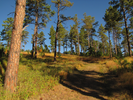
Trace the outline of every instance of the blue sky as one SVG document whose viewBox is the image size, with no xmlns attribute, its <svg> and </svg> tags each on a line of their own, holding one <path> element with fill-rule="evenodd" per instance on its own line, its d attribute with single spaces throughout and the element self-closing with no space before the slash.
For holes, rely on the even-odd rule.
<svg viewBox="0 0 133 100">
<path fill-rule="evenodd" d="M 83 25 L 82 21 L 80 20 L 84 18 L 83 15 L 86 12 L 87 15 L 91 15 L 91 16 L 95 17 L 95 21 L 98 21 L 100 26 L 100 24 L 106 25 L 105 24 L 105 23 L 103 19 L 102 19 L 104 16 L 106 10 L 109 6 L 108 2 L 111 0 L 68 0 L 74 3 L 73 6 L 62 11 L 60 13 L 65 15 L 68 16 L 75 16 L 73 15 L 77 14 L 78 18 L 80 21 L 81 22 L 80 27 Z M 10 13 L 15 11 L 15 0 L 0 0 L 1 1 L 0 6 L 0 10 L 1 14 L 0 19 L 0 32 L 3 28 L 2 25 L 4 20 L 5 20 L 9 17 L 15 17 L 12 14 L 8 15 Z M 45 30 L 40 30 L 38 31 L 43 31 L 45 35 L 46 40 L 45 43 L 45 44 L 50 45 L 49 35 L 48 34 L 50 30 L 51 25 L 53 25 L 56 29 L 56 23 L 54 22 L 57 22 L 57 15 L 55 14 L 51 19 L 50 23 L 49 21 L 46 28 L 43 29 Z M 29 41 L 26 46 L 25 49 L 30 49 L 30 51 L 32 47 L 31 40 L 31 34 L 35 33 L 34 32 L 33 29 L 34 31 L 34 25 L 29 25 L 29 27 L 27 27 L 27 31 L 29 31 Z M 69 32 L 70 28 L 70 25 L 73 25 L 74 24 L 73 21 L 67 21 L 66 22 L 65 21 L 63 25 Z M 56 9 L 54 4 L 50 2 L 52 1 L 50 0 L 46 0 L 46 1 L 50 6 L 51 4 L 51 9 L 57 11 L 57 9 Z M 62 51 L 63 51 L 62 47 L 61 50 Z"/>
</svg>

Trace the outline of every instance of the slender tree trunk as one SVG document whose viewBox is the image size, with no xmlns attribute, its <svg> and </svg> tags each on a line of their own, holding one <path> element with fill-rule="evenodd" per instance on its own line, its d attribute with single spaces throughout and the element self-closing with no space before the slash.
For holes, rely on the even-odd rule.
<svg viewBox="0 0 133 100">
<path fill-rule="evenodd" d="M 19 65 L 20 48 L 21 46 L 21 37 L 23 25 L 24 18 L 25 16 L 25 12 L 26 0 L 17 0 L 16 3 L 15 15 L 14 20 L 13 29 L 12 31 L 11 42 L 9 54 L 7 65 L 6 73 L 5 74 L 5 78 L 4 87 L 5 89 L 10 91 L 13 92 L 16 90 L 17 84 L 18 69 Z"/>
<path fill-rule="evenodd" d="M 35 58 L 37 58 L 37 43 L 38 31 L 38 2 L 36 0 L 36 6 L 37 6 L 36 10 L 36 14 L 35 25 L 35 31 L 34 29 L 35 33 Z"/>
<path fill-rule="evenodd" d="M 58 52 L 60 55 L 60 40 L 58 40 Z"/>
<path fill-rule="evenodd" d="M 33 59 L 34 57 L 34 53 L 35 45 L 34 47 L 35 39 L 35 32 L 34 30 L 33 39 L 32 48 L 32 52 L 31 55 Z"/>
<path fill-rule="evenodd" d="M 116 50 L 118 50 L 117 45 L 117 34 L 115 32 L 115 51 L 117 56 L 118 51 Z"/>
<path fill-rule="evenodd" d="M 117 53 L 115 51 L 115 40 L 114 29 L 113 30 L 113 52 Z"/>
<path fill-rule="evenodd" d="M 95 50 L 96 53 L 97 50 L 96 49 L 97 45 L 96 47 L 96 41 L 95 43 L 95 48 L 94 46 Z"/>
<path fill-rule="evenodd" d="M 110 54 L 110 58 L 112 58 L 112 53 L 111 46 L 110 35 L 110 31 L 108 31 L 109 38 L 109 42 Z"/>
<path fill-rule="evenodd" d="M 114 28 L 113 31 L 113 36 L 114 48 L 115 53 L 117 56 L 117 48 L 116 43 L 117 45 L 116 38 L 117 40 L 116 36 L 116 32 Z"/>
<path fill-rule="evenodd" d="M 65 52 L 65 48 L 63 44 L 63 52 Z"/>
<path fill-rule="evenodd" d="M 74 43 L 75 45 L 75 51 L 77 55 L 77 47 L 76 43 Z"/>
<path fill-rule="evenodd" d="M 56 61 L 56 51 L 57 47 L 56 49 L 57 45 L 57 39 L 59 26 L 59 10 L 60 4 L 58 4 L 58 10 L 57 14 L 58 12 L 58 17 L 56 30 L 55 41 L 55 46 L 54 57 L 54 61 Z"/>
<path fill-rule="evenodd" d="M 81 46 L 81 53 L 83 53 L 83 50 Z"/>
<path fill-rule="evenodd" d="M 72 36 L 71 38 L 71 56 L 72 54 L 73 49 L 72 46 Z"/>
<path fill-rule="evenodd" d="M 37 38 L 38 24 L 38 6 L 36 9 L 36 14 L 35 25 L 33 38 L 32 49 L 32 58 L 34 58 L 34 50 L 35 52 L 35 58 L 37 58 Z M 37 5 L 37 4 L 36 3 L 36 5 Z"/>
<path fill-rule="evenodd" d="M 88 48 L 90 48 L 90 44 L 89 35 L 89 33 L 87 39 L 88 37 Z"/>
<path fill-rule="evenodd" d="M 78 34 L 78 55 L 80 55 L 80 49 L 79 38 L 79 33 L 76 34 Z M 76 31 L 78 32 L 78 30 Z"/>
<path fill-rule="evenodd" d="M 67 51 L 67 40 L 66 42 L 66 53 Z"/>
<path fill-rule="evenodd" d="M 126 19 L 125 8 L 123 7 L 123 16 L 124 16 L 125 28 L 126 30 L 127 43 L 128 43 L 128 52 L 130 57 L 131 56 L 131 52 L 130 51 L 131 50 L 131 47 L 130 47 L 129 32 L 128 33 L 127 18 Z M 123 2 L 122 2 L 123 3 Z M 123 5 L 123 4 L 122 5 Z"/>
<path fill-rule="evenodd" d="M 103 50 L 103 54 L 105 54 L 105 49 L 104 42 L 102 42 Z"/>
</svg>

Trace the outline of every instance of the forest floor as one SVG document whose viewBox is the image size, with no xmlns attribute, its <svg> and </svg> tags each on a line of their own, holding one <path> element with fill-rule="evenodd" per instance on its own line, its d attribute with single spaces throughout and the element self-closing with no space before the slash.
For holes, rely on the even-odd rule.
<svg viewBox="0 0 133 100">
<path fill-rule="evenodd" d="M 86 66 L 86 67 L 79 71 L 80 70 L 75 70 L 75 72 L 71 75 L 67 75 L 67 79 L 62 80 L 59 84 L 53 87 L 50 91 L 43 93 L 39 96 L 35 98 L 31 98 L 28 100 L 108 100 L 108 96 L 104 95 L 104 94 L 106 91 L 107 84 L 103 83 L 103 74 L 102 74 L 96 70 L 100 67 L 92 64 L 90 66 Z"/>
<path fill-rule="evenodd" d="M 55 63 L 53 60 L 53 54 L 51 53 L 45 53 L 45 55 L 41 55 L 39 54 L 37 59 L 31 59 L 31 58 L 28 53 L 24 52 L 23 51 L 23 56 L 20 60 L 19 72 L 18 75 L 18 88 L 15 94 L 10 96 L 9 95 L 4 96 L 4 92 L 2 90 L 1 83 L 0 86 L 0 100 L 133 100 L 133 58 L 131 57 L 127 57 L 118 59 L 114 58 L 110 59 L 109 57 L 90 57 L 78 56 L 74 55 L 62 54 L 61 57 L 57 57 L 57 61 Z M 1 60 L 1 67 L 6 66 L 6 60 Z M 1 69 L 1 73 L 5 73 L 2 71 Z"/>
<path fill-rule="evenodd" d="M 122 71 L 123 69 L 120 71 L 119 72 L 120 65 L 118 65 L 118 63 L 120 60 L 119 61 L 115 59 L 109 59 L 108 57 L 98 58 L 93 58 L 79 57 L 78 60 L 83 61 L 77 65 L 76 68 L 73 68 L 73 72 L 71 73 L 68 72 L 67 75 L 64 71 L 61 73 L 64 73 L 63 79 L 61 79 L 59 84 L 55 86 L 50 90 L 47 92 L 43 93 L 39 96 L 28 99 L 31 100 L 133 100 L 132 95 L 133 97 L 132 93 L 133 91 L 129 89 L 128 85 L 133 85 L 132 83 L 133 81 L 133 76 L 132 78 L 133 73 L 127 71 L 123 73 Z M 121 66 L 125 66 L 123 65 L 128 63 L 126 62 L 126 63 L 123 61 L 121 59 Z M 125 61 L 128 59 L 129 62 L 133 61 L 133 59 L 132 58 L 128 58 L 127 57 Z M 64 58 L 68 58 L 67 56 L 61 57 Z M 126 81 L 131 81 L 129 82 L 124 82 Z"/>
</svg>

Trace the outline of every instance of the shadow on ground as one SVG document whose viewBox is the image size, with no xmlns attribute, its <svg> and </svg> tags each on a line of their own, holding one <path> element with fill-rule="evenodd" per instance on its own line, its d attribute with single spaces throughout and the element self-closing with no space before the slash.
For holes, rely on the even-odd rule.
<svg viewBox="0 0 133 100">
<path fill-rule="evenodd" d="M 115 80 L 114 82 L 115 76 L 111 75 L 113 76 L 107 74 L 103 74 L 98 72 L 92 71 L 83 71 L 75 70 L 74 74 L 68 74 L 68 76 L 66 80 L 61 81 L 61 84 L 78 92 L 82 94 L 87 96 L 91 96 L 101 100 L 107 100 L 103 97 L 106 96 L 112 96 L 113 92 L 119 92 L 120 90 L 118 87 L 117 89 L 112 86 L 117 83 L 116 82 Z"/>
<path fill-rule="evenodd" d="M 64 75 L 67 75 L 67 78 L 65 78 L 61 76 L 60 79 L 60 84 L 80 93 L 84 95 L 89 96 L 102 100 L 109 100 L 106 98 L 111 97 L 112 97 L 116 99 L 119 99 L 119 96 L 114 97 L 116 96 L 113 94 L 119 93 L 121 96 L 121 92 L 125 91 L 125 88 L 121 88 L 124 86 L 119 85 L 118 82 L 118 76 L 111 73 L 106 73 L 104 74 L 99 72 L 93 71 L 82 71 L 75 69 L 74 70 L 73 68 L 72 73 L 66 72 L 68 73 Z M 62 70 L 62 68 L 51 67 L 47 67 L 47 69 L 50 69 L 50 71 L 49 75 L 55 76 L 55 73 L 56 75 L 58 71 Z M 129 94 L 131 95 L 132 91 L 127 89 Z"/>
<path fill-rule="evenodd" d="M 129 94 L 132 98 L 133 96 L 132 92 L 133 93 L 132 89 L 126 87 L 118 83 L 122 83 L 120 82 L 119 81 L 119 76 L 114 72 L 119 72 L 117 71 L 121 69 L 116 70 L 106 73 L 102 73 L 94 71 L 84 71 L 76 69 L 77 68 L 73 69 L 69 67 L 66 67 L 68 68 L 57 66 L 59 67 L 54 67 L 49 66 L 49 64 L 54 64 L 53 59 L 53 57 L 49 57 L 49 56 L 44 59 L 39 58 L 37 59 L 32 59 L 32 62 L 38 63 L 42 63 L 43 62 L 47 64 L 48 65 L 43 66 L 41 66 L 43 67 L 39 70 L 43 72 L 42 76 L 47 75 L 51 75 L 52 77 L 56 77 L 60 76 L 60 83 L 65 86 L 80 93 L 84 95 L 89 96 L 102 100 L 109 100 L 106 98 L 110 97 L 114 97 L 114 98 L 119 100 L 119 96 L 116 96 L 115 98 L 114 94 L 117 93 L 121 95 L 122 92 L 128 91 Z M 82 61 L 90 63 L 98 63 L 99 59 L 93 58 L 94 59 L 88 58 L 78 58 L 79 61 Z M 63 60 L 68 60 L 63 58 L 58 58 L 59 62 L 60 62 Z M 26 56 L 27 60 L 31 60 L 31 58 L 30 56 Z M 21 63 L 25 64 L 23 63 L 27 64 L 27 61 Z M 61 71 L 62 71 L 62 73 L 58 73 Z M 58 61 L 55 63 L 58 64 Z M 133 86 L 133 85 L 131 86 L 132 88 Z M 129 70 L 131 70 L 130 68 Z"/>
</svg>

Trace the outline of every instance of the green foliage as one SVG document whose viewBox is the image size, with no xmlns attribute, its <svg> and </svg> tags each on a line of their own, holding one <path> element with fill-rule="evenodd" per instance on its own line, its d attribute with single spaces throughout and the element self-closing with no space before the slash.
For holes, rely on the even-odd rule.
<svg viewBox="0 0 133 100">
<path fill-rule="evenodd" d="M 23 56 L 22 52 L 21 54 L 20 52 L 20 62 L 22 60 Z"/>
<path fill-rule="evenodd" d="M 93 47 L 89 47 L 91 48 L 88 48 L 88 53 L 87 51 L 86 56 L 95 56 L 95 49 Z"/>
<path fill-rule="evenodd" d="M 21 43 L 23 44 L 24 48 L 27 43 L 28 42 L 30 42 L 26 39 L 28 39 L 29 33 L 28 31 L 24 30 L 22 32 L 22 38 Z"/>
<path fill-rule="evenodd" d="M 101 38 L 102 43 L 102 47 L 103 51 L 102 49 L 104 55 L 105 53 L 105 46 L 107 45 L 105 45 L 107 42 L 108 38 L 106 34 L 104 34 L 108 31 L 106 30 L 105 29 L 102 24 L 101 24 L 98 30 L 99 36 L 100 40 Z"/>
<path fill-rule="evenodd" d="M 14 20 L 13 19 L 11 16 L 10 18 L 8 18 L 4 21 L 2 22 L 5 23 L 1 25 L 4 27 L 4 28 L 1 33 L 2 39 L 3 40 L 7 41 L 7 46 L 9 47 L 10 42 L 11 40 L 11 36 L 13 25 Z"/>
<path fill-rule="evenodd" d="M 55 31 L 53 25 L 52 25 L 50 29 L 50 33 L 48 33 L 50 37 L 49 36 L 50 42 L 51 45 L 50 46 L 52 53 L 54 51 L 55 45 Z"/>
<path fill-rule="evenodd" d="M 44 44 L 44 41 L 47 39 L 43 37 L 45 36 L 43 31 L 41 31 L 38 35 L 38 43 L 40 46 Z"/>
<path fill-rule="evenodd" d="M 58 53 L 59 59 L 61 57 L 61 53 Z"/>
<path fill-rule="evenodd" d="M 79 36 L 79 40 L 81 47 L 83 50 L 85 52 L 87 48 L 86 49 L 87 43 L 87 34 L 84 27 L 83 26 L 80 30 Z"/>
<path fill-rule="evenodd" d="M 34 17 L 35 19 L 36 15 L 35 13 L 39 14 L 38 15 L 38 20 L 39 18 L 38 24 L 38 28 L 46 27 L 47 22 L 51 20 L 50 17 L 52 17 L 55 13 L 55 12 L 51 10 L 51 6 L 46 3 L 46 0 L 37 0 L 39 1 L 33 0 L 27 0 L 26 9 L 26 13 L 25 22 L 28 23 L 34 23 L 35 25 Z"/>
<path fill-rule="evenodd" d="M 5 55 L 4 50 L 5 52 L 4 48 L 5 49 L 4 47 L 0 47 L 0 57 L 6 56 Z"/>
<path fill-rule="evenodd" d="M 58 45 L 59 46 L 58 49 L 60 50 L 60 46 L 63 45 L 63 40 L 65 36 L 66 33 L 67 35 L 68 31 L 63 27 L 62 23 L 59 24 L 58 37 L 57 35 Z M 59 52 L 60 52 L 61 51 L 59 51 Z"/>
<path fill-rule="evenodd" d="M 51 51 L 49 50 L 47 45 L 45 45 L 44 48 L 43 52 L 45 52 L 49 53 Z"/>
<path fill-rule="evenodd" d="M 67 0 L 51 0 L 51 2 L 55 4 L 56 8 L 57 7 L 59 3 L 61 7 L 60 6 L 60 10 L 62 10 L 66 7 L 70 7 L 74 4 Z"/>
<path fill-rule="evenodd" d="M 83 27 L 86 29 L 86 33 L 88 42 L 88 49 L 91 45 L 92 47 L 92 40 L 93 42 L 92 36 L 96 34 L 94 34 L 95 32 L 95 26 L 97 26 L 98 22 L 95 22 L 95 17 L 88 16 L 86 15 L 88 14 L 84 13 L 84 19 L 82 19 L 83 23 L 84 23 Z"/>
</svg>

